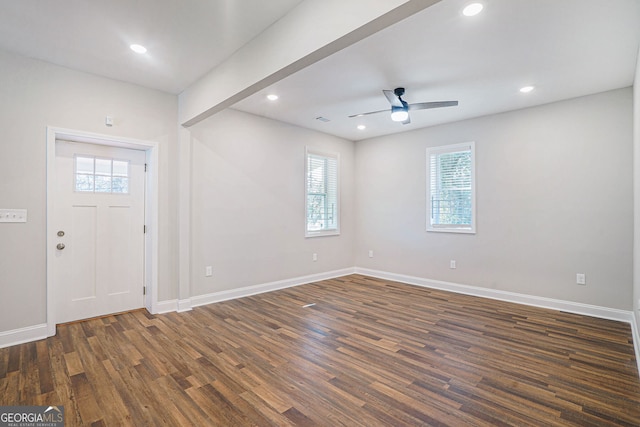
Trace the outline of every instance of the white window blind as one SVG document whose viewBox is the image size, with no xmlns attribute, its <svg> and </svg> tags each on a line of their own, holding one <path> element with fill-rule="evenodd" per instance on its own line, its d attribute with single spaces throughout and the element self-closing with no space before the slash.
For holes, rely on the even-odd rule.
<svg viewBox="0 0 640 427">
<path fill-rule="evenodd" d="M 474 142 L 446 146 L 427 148 L 427 186 L 428 214 L 427 231 L 441 231 L 475 233 L 475 149 Z"/>
<path fill-rule="evenodd" d="M 307 149 L 306 154 L 306 237 L 339 233 L 339 207 L 338 180 L 339 158 L 337 154 L 322 153 Z"/>
</svg>

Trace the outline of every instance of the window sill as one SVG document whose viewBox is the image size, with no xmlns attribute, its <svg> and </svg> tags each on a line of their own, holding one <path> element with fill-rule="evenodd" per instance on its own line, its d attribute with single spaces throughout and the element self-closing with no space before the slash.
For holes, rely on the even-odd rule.
<svg viewBox="0 0 640 427">
<path fill-rule="evenodd" d="M 440 232 L 449 233 L 470 234 L 476 234 L 475 228 L 472 229 L 468 228 L 438 228 L 428 227 L 426 231 L 429 232 Z"/>
<path fill-rule="evenodd" d="M 323 237 L 328 236 L 335 236 L 340 235 L 340 231 L 338 230 L 325 230 L 327 231 L 308 232 L 310 231 L 305 232 L 305 238 Z"/>
</svg>

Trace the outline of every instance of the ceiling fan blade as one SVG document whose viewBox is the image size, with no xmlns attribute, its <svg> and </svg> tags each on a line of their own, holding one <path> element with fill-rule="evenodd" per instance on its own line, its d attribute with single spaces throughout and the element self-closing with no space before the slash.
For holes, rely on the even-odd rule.
<svg viewBox="0 0 640 427">
<path fill-rule="evenodd" d="M 360 117 L 363 116 L 367 115 L 380 113 L 385 112 L 389 113 L 391 111 L 388 109 L 384 109 L 386 110 L 382 110 L 370 112 L 363 113 L 347 116 L 350 118 Z"/>
<path fill-rule="evenodd" d="M 429 102 L 409 104 L 409 111 L 416 110 L 438 108 L 456 106 L 458 105 L 458 101 L 439 101 L 435 102 Z"/>
<path fill-rule="evenodd" d="M 404 125 L 409 124 L 411 123 L 410 116 L 408 116 L 406 120 L 401 123 Z"/>
<path fill-rule="evenodd" d="M 393 90 L 383 90 L 384 95 L 385 95 L 392 106 L 397 107 L 403 107 L 403 105 L 399 98 L 395 93 Z"/>
</svg>

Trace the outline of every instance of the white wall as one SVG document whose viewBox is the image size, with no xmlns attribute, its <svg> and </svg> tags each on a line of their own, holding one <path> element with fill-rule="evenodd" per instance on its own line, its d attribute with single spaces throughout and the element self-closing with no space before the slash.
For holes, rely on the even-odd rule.
<svg viewBox="0 0 640 427">
<path fill-rule="evenodd" d="M 354 143 L 334 137 L 234 110 L 225 110 L 189 128 L 192 146 L 191 259 L 191 296 L 200 295 L 336 270 L 353 266 L 354 220 Z M 341 235 L 311 238 L 304 238 L 305 215 L 304 198 L 304 183 L 305 149 L 306 145 L 341 154 Z M 213 277 L 205 277 L 205 268 L 208 264 L 213 267 Z M 318 262 L 312 262 L 312 253 L 318 253 Z"/>
<path fill-rule="evenodd" d="M 24 224 L 0 224 L 0 332 L 46 323 L 46 127 L 50 126 L 159 142 L 160 171 L 159 216 L 160 229 L 159 242 L 160 250 L 159 299 L 175 298 L 176 270 L 175 266 L 176 228 L 175 200 L 176 196 L 177 97 L 167 94 L 75 71 L 0 51 L 0 127 L 2 135 L 0 142 L 0 208 L 17 208 L 28 209 L 28 222 Z M 116 123 L 110 129 L 103 124 L 106 115 L 113 115 Z"/>
<path fill-rule="evenodd" d="M 357 213 L 356 266 L 430 279 L 627 310 L 632 309 L 633 183 L 632 90 L 627 88 L 548 105 L 444 125 L 396 135 L 361 141 L 356 144 L 356 209 Z M 476 141 L 477 197 L 477 235 L 426 232 L 425 158 L 426 147 L 457 143 Z M 587 286 L 576 285 L 577 272 L 586 274 Z M 457 270 L 448 269 L 451 258 L 457 260 Z M 374 258 L 367 258 L 368 249 L 374 250 Z"/>
</svg>

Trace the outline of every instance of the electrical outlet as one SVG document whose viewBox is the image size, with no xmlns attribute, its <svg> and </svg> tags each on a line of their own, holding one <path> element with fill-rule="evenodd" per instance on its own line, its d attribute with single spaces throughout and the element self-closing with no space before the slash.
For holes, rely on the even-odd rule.
<svg viewBox="0 0 640 427">
<path fill-rule="evenodd" d="M 318 257 L 317 253 L 313 253 L 312 259 L 315 263 L 318 259 Z"/>
<path fill-rule="evenodd" d="M 369 250 L 368 253 L 369 258 L 373 258 L 374 254 L 373 250 Z"/>
<path fill-rule="evenodd" d="M 586 285 L 586 275 L 583 273 L 577 273 L 576 276 L 576 283 L 580 285 Z"/>
<path fill-rule="evenodd" d="M 206 266 L 205 271 L 205 276 L 207 277 L 211 277 L 212 275 L 212 266 Z"/>
<path fill-rule="evenodd" d="M 456 269 L 456 260 L 450 260 L 450 269 Z"/>
</svg>

